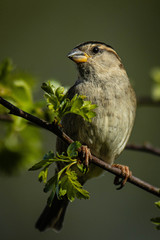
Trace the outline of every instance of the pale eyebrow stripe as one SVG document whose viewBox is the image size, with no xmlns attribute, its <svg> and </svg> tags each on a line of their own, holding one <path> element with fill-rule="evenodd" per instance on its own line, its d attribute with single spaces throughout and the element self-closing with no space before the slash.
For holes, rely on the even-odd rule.
<svg viewBox="0 0 160 240">
<path fill-rule="evenodd" d="M 118 55 L 114 49 L 107 47 L 103 45 L 104 46 L 98 46 L 102 49 L 105 49 L 109 52 L 113 53 L 118 59 L 121 63 L 121 59 Z"/>
</svg>

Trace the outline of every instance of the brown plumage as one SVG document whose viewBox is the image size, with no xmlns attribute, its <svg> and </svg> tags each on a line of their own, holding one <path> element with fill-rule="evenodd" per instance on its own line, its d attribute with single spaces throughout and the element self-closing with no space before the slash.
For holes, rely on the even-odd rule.
<svg viewBox="0 0 160 240">
<path fill-rule="evenodd" d="M 86 145 L 90 148 L 92 154 L 111 165 L 123 150 L 131 133 L 134 121 L 136 108 L 136 97 L 120 58 L 113 48 L 101 42 L 92 42 L 94 41 L 84 43 L 74 48 L 68 56 L 71 59 L 77 64 L 78 74 L 78 78 L 74 85 L 68 90 L 68 97 L 72 98 L 75 94 L 86 95 L 88 100 L 97 105 L 96 112 L 96 117 L 94 117 L 91 123 L 84 121 L 80 116 L 73 114 L 66 115 L 62 120 L 62 124 L 65 132 L 74 140 L 77 140 Z M 66 198 L 58 200 L 56 196 L 52 204 L 51 208 L 46 207 L 39 219 L 36 225 L 37 228 L 42 231 L 48 227 L 52 227 L 57 230 L 61 229 L 68 201 Z M 80 183 L 84 184 L 89 179 L 97 176 L 101 174 L 103 170 L 91 164 L 89 172 L 86 175 L 78 174 Z M 60 153 L 66 151 L 67 145 L 61 140 L 57 138 L 57 151 Z"/>
</svg>

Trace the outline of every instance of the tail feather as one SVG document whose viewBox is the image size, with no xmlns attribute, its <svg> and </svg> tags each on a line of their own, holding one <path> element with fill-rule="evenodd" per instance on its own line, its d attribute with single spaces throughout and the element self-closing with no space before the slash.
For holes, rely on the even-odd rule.
<svg viewBox="0 0 160 240">
<path fill-rule="evenodd" d="M 56 195 L 55 194 L 52 205 L 50 206 L 47 205 L 44 209 L 42 213 L 37 221 L 35 227 L 40 230 L 38 231 L 43 231 L 47 229 L 48 228 L 52 228 L 56 230 L 56 231 L 60 231 L 63 225 L 63 222 L 66 210 L 69 202 L 67 198 L 65 198 L 61 200 L 58 199 Z"/>
</svg>

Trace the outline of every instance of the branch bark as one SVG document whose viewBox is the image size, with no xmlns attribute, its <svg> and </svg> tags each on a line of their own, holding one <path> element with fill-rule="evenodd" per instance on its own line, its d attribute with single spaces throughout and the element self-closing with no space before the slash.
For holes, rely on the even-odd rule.
<svg viewBox="0 0 160 240">
<path fill-rule="evenodd" d="M 12 114 L 23 118 L 31 122 L 32 123 L 37 125 L 55 134 L 68 144 L 70 144 L 74 141 L 59 128 L 56 123 L 49 123 L 46 121 L 38 118 L 18 108 L 4 99 L 5 98 L 0 97 L 0 104 L 10 110 L 9 114 Z M 140 179 L 133 176 L 130 176 L 127 181 L 148 192 L 159 197 L 160 197 L 160 189 L 148 183 L 143 181 Z M 100 167 L 109 172 L 117 176 L 122 177 L 121 170 L 113 167 L 100 159 L 99 159 L 92 155 L 92 159 L 91 162 L 99 167 Z"/>
<path fill-rule="evenodd" d="M 137 144 L 130 143 L 126 145 L 125 149 L 130 150 L 139 151 L 151 154 L 158 156 L 160 156 L 160 148 L 156 148 L 154 147 L 150 144 L 149 143 L 141 145 Z M 151 98 L 147 96 L 148 97 L 140 97 L 139 100 L 139 104 L 145 105 L 150 104 L 148 105 L 160 106 L 160 101 L 156 101 Z M 13 120 L 8 114 L 7 114 L 0 114 L 0 121 L 11 122 L 12 124 Z M 32 122 L 31 121 L 27 123 L 30 125 L 36 126 L 39 127 L 43 127 L 39 123 L 36 125 Z M 15 113 L 14 114 L 15 116 Z"/>
<path fill-rule="evenodd" d="M 127 144 L 125 149 L 130 150 L 134 150 L 143 152 L 152 154 L 158 156 L 160 156 L 160 149 L 158 148 L 153 147 L 151 144 L 148 143 L 143 145 L 133 144 Z"/>
</svg>

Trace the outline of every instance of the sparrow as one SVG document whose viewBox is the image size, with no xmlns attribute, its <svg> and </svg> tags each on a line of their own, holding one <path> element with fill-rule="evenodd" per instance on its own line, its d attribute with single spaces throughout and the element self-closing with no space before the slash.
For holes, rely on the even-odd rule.
<svg viewBox="0 0 160 240">
<path fill-rule="evenodd" d="M 92 120 L 92 122 L 85 121 L 82 117 L 75 114 L 67 114 L 62 120 L 62 125 L 66 134 L 70 136 L 73 140 L 78 141 L 89 148 L 92 154 L 113 166 L 120 168 L 121 170 L 128 169 L 126 166 L 122 166 L 118 164 L 114 164 L 115 159 L 118 157 L 125 147 L 131 133 L 134 122 L 136 109 L 136 97 L 124 67 L 120 58 L 116 52 L 111 46 L 99 41 L 88 41 L 77 46 L 68 54 L 68 58 L 75 62 L 77 67 L 78 75 L 76 82 L 67 92 L 67 96 L 70 100 L 75 94 L 81 95 L 85 95 L 89 101 L 98 106 L 95 110 L 96 115 Z M 59 199 L 55 196 L 51 206 L 46 206 L 38 220 L 35 227 L 42 231 L 48 228 L 52 228 L 57 231 L 61 230 L 66 210 L 69 202 L 67 198 Z M 89 172 L 86 174 L 78 173 L 78 181 L 83 184 L 89 179 L 100 175 L 103 171 L 102 169 L 90 163 Z M 57 138 L 56 150 L 60 153 L 65 152 L 68 146 L 61 139 Z M 57 163 L 57 169 L 60 170 L 62 166 Z M 125 173 L 129 176 L 130 173 Z"/>
</svg>

